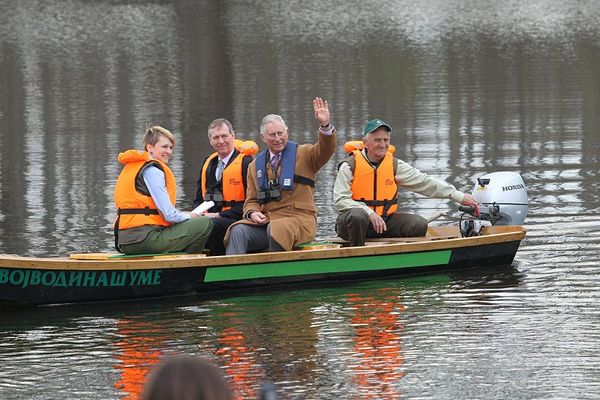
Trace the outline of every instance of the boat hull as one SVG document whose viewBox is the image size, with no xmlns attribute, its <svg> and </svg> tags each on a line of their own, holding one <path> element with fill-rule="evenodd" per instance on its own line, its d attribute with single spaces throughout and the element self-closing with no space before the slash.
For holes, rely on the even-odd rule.
<svg viewBox="0 0 600 400">
<path fill-rule="evenodd" d="M 447 234 L 454 231 L 442 230 L 422 239 L 405 242 L 391 242 L 372 243 L 368 246 L 233 256 L 205 257 L 194 255 L 163 258 L 157 260 L 133 259 L 94 261 L 63 258 L 35 258 L 0 255 L 0 302 L 16 304 L 44 304 L 115 301 L 195 294 L 212 294 L 217 292 L 303 282 L 372 279 L 448 271 L 469 268 L 511 265 L 525 232 L 522 227 L 490 229 L 486 235 L 470 238 L 460 238 Z"/>
</svg>

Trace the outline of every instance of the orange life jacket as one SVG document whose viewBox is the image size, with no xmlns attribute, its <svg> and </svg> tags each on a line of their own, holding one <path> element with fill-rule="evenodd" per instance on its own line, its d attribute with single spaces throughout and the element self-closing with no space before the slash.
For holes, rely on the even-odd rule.
<svg viewBox="0 0 600 400">
<path fill-rule="evenodd" d="M 351 157 L 354 157 L 353 181 L 350 189 L 354 200 L 363 202 L 381 216 L 386 216 L 393 213 L 397 210 L 398 188 L 394 175 L 395 168 L 394 164 L 395 160 L 391 153 L 387 152 L 383 159 L 375 169 L 371 164 L 359 150 L 354 150 Z"/>
<path fill-rule="evenodd" d="M 117 211 L 117 220 L 115 224 L 115 229 L 127 229 L 147 225 L 156 225 L 167 226 L 172 225 L 160 215 L 143 179 L 142 171 L 149 164 L 153 164 L 164 172 L 166 189 L 172 204 L 176 203 L 176 182 L 172 170 L 164 163 L 151 157 L 146 151 L 129 150 L 119 154 L 118 161 L 124 165 L 115 185 L 114 198 Z"/>
<path fill-rule="evenodd" d="M 201 173 L 202 179 L 202 196 L 205 201 L 214 201 L 216 206 L 221 208 L 222 211 L 228 210 L 237 203 L 243 203 L 245 199 L 245 191 L 243 183 L 242 164 L 245 154 L 239 153 L 225 168 L 222 173 L 222 188 L 220 192 L 218 188 L 206 188 L 208 166 L 211 160 L 219 155 L 215 152 L 209 156 L 203 165 Z"/>
</svg>

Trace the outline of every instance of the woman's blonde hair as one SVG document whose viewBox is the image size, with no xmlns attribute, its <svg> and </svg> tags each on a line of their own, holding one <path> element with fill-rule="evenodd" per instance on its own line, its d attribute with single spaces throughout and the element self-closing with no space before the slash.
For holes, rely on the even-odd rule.
<svg viewBox="0 0 600 400">
<path fill-rule="evenodd" d="M 163 136 L 170 140 L 173 146 L 175 145 L 175 138 L 173 134 L 168 130 L 158 125 L 152 124 L 147 124 L 143 138 L 143 149 L 146 150 L 146 146 L 150 145 L 154 146 L 157 143 L 161 136 Z"/>
</svg>

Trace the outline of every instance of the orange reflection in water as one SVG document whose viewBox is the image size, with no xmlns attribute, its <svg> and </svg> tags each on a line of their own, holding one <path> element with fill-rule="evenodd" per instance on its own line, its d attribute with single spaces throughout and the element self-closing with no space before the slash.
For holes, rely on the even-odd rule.
<svg viewBox="0 0 600 400">
<path fill-rule="evenodd" d="M 355 375 L 354 380 L 360 388 L 361 399 L 392 399 L 399 398 L 400 394 L 393 384 L 402 378 L 403 374 L 399 367 L 404 361 L 401 351 L 401 340 L 400 333 L 403 329 L 403 325 L 397 321 L 398 313 L 405 311 L 405 307 L 398 303 L 398 297 L 384 292 L 382 297 L 362 297 L 356 294 L 349 294 L 347 298 L 354 311 L 354 316 L 350 319 L 354 330 L 354 351 L 359 359 L 354 367 Z"/>
<path fill-rule="evenodd" d="M 257 393 L 256 388 L 261 375 L 256 366 L 256 361 L 254 356 L 255 350 L 248 347 L 246 338 L 241 331 L 234 327 L 224 328 L 220 334 L 218 340 L 220 347 L 215 353 L 223 362 L 226 375 L 234 392 L 234 399 L 253 399 L 257 398 Z"/>
<path fill-rule="evenodd" d="M 115 358 L 119 361 L 113 367 L 120 372 L 120 379 L 114 383 L 114 387 L 124 394 L 123 399 L 130 400 L 135 400 L 140 398 L 141 393 L 143 386 L 146 381 L 146 376 L 153 367 L 160 362 L 162 354 L 161 347 L 166 338 L 155 334 L 159 330 L 152 324 L 145 322 L 123 319 L 117 321 L 117 330 L 122 339 L 115 343 L 120 348 L 121 352 Z"/>
</svg>

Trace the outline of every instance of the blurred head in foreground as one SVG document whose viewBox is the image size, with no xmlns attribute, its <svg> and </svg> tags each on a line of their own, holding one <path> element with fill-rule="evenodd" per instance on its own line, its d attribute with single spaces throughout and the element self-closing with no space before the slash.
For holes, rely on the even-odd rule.
<svg viewBox="0 0 600 400">
<path fill-rule="evenodd" d="M 142 400 L 232 400 L 232 394 L 228 384 L 218 367 L 205 360 L 192 357 L 177 357 L 166 360 L 150 373 L 149 379 L 143 389 Z"/>
</svg>

